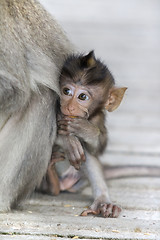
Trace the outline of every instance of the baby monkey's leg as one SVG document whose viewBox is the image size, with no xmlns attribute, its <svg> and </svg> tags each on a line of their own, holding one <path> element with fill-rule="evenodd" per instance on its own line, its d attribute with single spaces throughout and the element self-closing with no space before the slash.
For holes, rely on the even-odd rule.
<svg viewBox="0 0 160 240">
<path fill-rule="evenodd" d="M 104 177 L 101 164 L 97 157 L 90 155 L 87 151 L 86 153 L 86 161 L 84 165 L 84 171 L 88 177 L 90 183 L 92 188 L 94 199 L 94 201 L 90 207 L 86 210 L 82 212 L 81 216 L 87 216 L 88 214 L 101 215 L 104 217 L 118 217 L 122 209 L 118 206 L 113 204 L 110 199 L 107 186 Z"/>
<path fill-rule="evenodd" d="M 65 158 L 64 153 L 57 151 L 58 152 L 53 152 L 52 155 L 50 162 L 48 166 L 47 172 L 43 179 L 39 190 L 44 193 L 46 193 L 52 195 L 58 195 L 60 191 L 60 187 L 59 178 L 57 174 L 56 168 L 55 167 L 55 163 L 59 162 L 60 161 L 64 161 Z"/>
</svg>

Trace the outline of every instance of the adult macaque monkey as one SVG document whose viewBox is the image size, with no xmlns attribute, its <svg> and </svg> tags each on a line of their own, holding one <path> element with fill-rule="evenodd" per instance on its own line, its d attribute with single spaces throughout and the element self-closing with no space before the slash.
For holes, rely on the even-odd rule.
<svg viewBox="0 0 160 240">
<path fill-rule="evenodd" d="M 94 201 L 90 208 L 82 213 L 82 215 L 86 215 L 89 213 L 96 214 L 100 214 L 105 217 L 118 217 L 121 210 L 120 208 L 112 203 L 109 197 L 108 190 L 104 178 L 100 163 L 98 159 L 100 153 L 102 153 L 106 146 L 107 142 L 107 131 L 105 125 L 105 114 L 104 109 L 111 111 L 115 110 L 119 105 L 127 88 L 118 88 L 114 86 L 115 82 L 108 68 L 99 60 L 95 58 L 93 51 L 86 55 L 72 55 L 68 57 L 62 69 L 60 80 L 60 88 L 61 92 L 60 103 L 60 112 L 58 115 L 58 140 L 62 142 L 62 147 L 72 165 L 77 169 L 78 169 L 86 157 L 86 162 L 81 167 L 82 169 L 80 173 L 70 167 L 60 180 L 60 183 L 55 184 L 54 178 L 55 170 L 53 175 L 51 170 L 53 163 L 63 159 L 64 157 L 61 152 L 53 152 L 53 156 L 48 169 L 48 186 L 46 189 L 53 194 L 58 194 L 60 190 L 64 190 L 70 187 L 76 188 L 75 182 L 80 178 L 81 172 L 85 173 L 92 187 L 94 197 Z"/>
<path fill-rule="evenodd" d="M 58 25 L 36 0 L 0 0 L 0 164 L 1 168 L 0 179 L 0 211 L 3 212 L 15 207 L 21 200 L 31 193 L 40 182 L 46 171 L 51 155 L 52 149 L 56 135 L 56 124 L 55 105 L 59 90 L 58 85 L 59 70 L 61 69 L 65 56 L 72 53 L 72 46 Z"/>
</svg>

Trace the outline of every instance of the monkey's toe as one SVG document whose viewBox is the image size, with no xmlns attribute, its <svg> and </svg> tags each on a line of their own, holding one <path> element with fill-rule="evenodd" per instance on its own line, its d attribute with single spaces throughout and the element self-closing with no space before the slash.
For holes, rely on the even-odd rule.
<svg viewBox="0 0 160 240">
<path fill-rule="evenodd" d="M 90 214 L 95 215 L 99 215 L 99 213 L 100 213 L 98 209 L 97 211 L 90 209 L 86 209 L 88 210 L 84 210 L 80 215 L 81 216 L 86 216 Z"/>
<path fill-rule="evenodd" d="M 113 218 L 117 218 L 119 215 L 121 211 L 121 208 L 119 206 L 111 204 L 103 203 L 104 204 L 100 204 L 99 209 L 100 215 L 101 215 L 106 218 L 108 217 Z"/>
<path fill-rule="evenodd" d="M 50 160 L 50 165 L 54 165 L 56 163 L 60 161 L 64 161 L 65 157 L 65 154 L 62 152 L 53 152 L 52 155 L 51 162 Z"/>
<path fill-rule="evenodd" d="M 121 208 L 119 206 L 111 204 L 103 203 L 98 206 L 96 210 L 94 210 L 90 208 L 86 210 L 85 210 L 79 215 L 82 216 L 86 216 L 91 214 L 93 215 L 97 215 L 101 216 L 105 218 L 117 218 L 119 215 L 121 211 Z"/>
</svg>

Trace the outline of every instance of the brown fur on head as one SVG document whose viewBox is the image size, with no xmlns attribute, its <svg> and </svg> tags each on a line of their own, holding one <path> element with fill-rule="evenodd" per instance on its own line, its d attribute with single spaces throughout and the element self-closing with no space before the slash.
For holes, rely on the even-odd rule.
<svg viewBox="0 0 160 240">
<path fill-rule="evenodd" d="M 88 113 L 87 116 L 89 117 L 100 109 L 105 108 L 109 111 L 112 111 L 118 107 L 123 97 L 124 93 L 126 89 L 118 89 L 114 87 L 115 82 L 113 77 L 106 65 L 105 65 L 98 59 L 96 59 L 93 50 L 89 54 L 85 55 L 79 54 L 81 55 L 70 55 L 66 60 L 63 66 L 60 77 L 60 83 L 62 95 L 61 102 L 61 110 L 64 115 L 71 115 L 75 114 L 77 116 L 84 116 L 82 108 Z M 80 92 L 87 91 L 90 96 L 88 102 L 78 100 L 78 95 L 73 94 Z M 67 91 L 70 91 L 72 93 L 64 93 L 64 87 L 66 88 L 67 85 Z M 68 97 L 64 96 L 68 94 Z"/>
<path fill-rule="evenodd" d="M 100 60 L 95 58 L 94 51 L 92 51 L 88 53 L 90 54 L 84 55 L 83 54 L 77 55 L 70 55 L 66 60 L 63 66 L 61 74 L 60 81 L 64 78 L 62 77 L 67 77 L 73 81 L 75 83 L 77 83 L 85 86 L 86 85 L 94 85 L 98 87 L 99 85 L 106 89 L 106 92 L 104 92 L 103 100 L 106 100 L 107 95 L 108 91 L 115 83 L 114 79 L 111 73 L 105 64 L 103 64 Z"/>
</svg>

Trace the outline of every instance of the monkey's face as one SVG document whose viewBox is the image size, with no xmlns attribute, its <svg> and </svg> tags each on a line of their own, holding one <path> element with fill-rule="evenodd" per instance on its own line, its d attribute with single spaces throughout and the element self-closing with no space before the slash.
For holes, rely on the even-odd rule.
<svg viewBox="0 0 160 240">
<path fill-rule="evenodd" d="M 61 111 L 64 115 L 78 117 L 88 118 L 89 116 L 89 109 L 92 104 L 93 100 L 93 96 L 92 91 L 88 91 L 90 90 L 86 87 L 78 84 L 72 83 L 65 83 L 61 85 L 61 97 L 60 99 Z"/>
<path fill-rule="evenodd" d="M 93 50 L 87 55 L 72 55 L 67 58 L 63 66 L 60 77 L 60 82 L 61 96 L 60 100 L 61 110 L 62 114 L 72 117 L 77 117 L 88 118 L 95 114 L 100 110 L 105 109 L 109 111 L 115 110 L 119 105 L 127 88 L 114 88 L 114 79 L 107 67 L 100 61 L 95 58 Z"/>
</svg>

